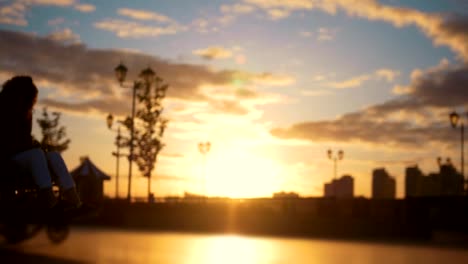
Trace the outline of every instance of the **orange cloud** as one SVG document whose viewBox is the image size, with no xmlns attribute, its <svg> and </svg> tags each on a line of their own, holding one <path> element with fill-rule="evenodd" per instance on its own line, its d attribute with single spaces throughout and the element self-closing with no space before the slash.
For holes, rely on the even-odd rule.
<svg viewBox="0 0 468 264">
<path fill-rule="evenodd" d="M 391 82 L 400 74 L 399 71 L 395 71 L 390 69 L 386 69 L 382 68 L 384 69 L 378 69 L 375 73 L 377 77 L 378 78 L 382 78 L 389 82 Z"/>
<path fill-rule="evenodd" d="M 15 0 L 8 4 L 7 4 L 0 7 L 0 24 L 10 24 L 20 26 L 27 26 L 28 22 L 26 19 L 26 11 L 35 6 L 48 6 L 69 7 L 73 7 L 77 10 L 83 12 L 91 12 L 95 10 L 95 6 L 88 4 L 81 4 L 74 0 Z"/>
<path fill-rule="evenodd" d="M 371 76 L 366 74 L 367 75 L 361 75 L 344 81 L 338 82 L 332 82 L 328 85 L 334 88 L 341 89 L 353 88 L 361 86 L 363 82 L 367 81 L 367 80 L 371 79 Z"/>
<path fill-rule="evenodd" d="M 268 9 L 277 8 L 281 8 L 289 10 L 311 9 L 314 7 L 314 1 L 306 0 L 244 0 L 244 2 L 257 6 L 261 8 Z"/>
<path fill-rule="evenodd" d="M 94 12 L 96 9 L 97 8 L 93 5 L 89 4 L 78 4 L 74 6 L 75 9 L 85 13 Z"/>
<path fill-rule="evenodd" d="M 255 110 L 255 106 L 270 103 L 275 103 L 282 99 L 274 95 L 256 91 L 255 86 L 246 87 L 245 84 L 234 82 L 241 76 L 243 82 L 250 84 L 254 83 L 255 76 L 276 76 L 272 74 L 259 74 L 226 70 L 214 70 L 203 65 L 176 63 L 143 53 L 118 50 L 91 49 L 82 44 L 67 45 L 63 42 L 73 37 L 71 30 L 67 30 L 45 37 L 23 33 L 0 30 L 0 77 L 9 78 L 13 75 L 23 74 L 32 75 L 39 86 L 49 88 L 49 97 L 41 101 L 42 103 L 62 110 L 77 113 L 99 112 L 120 114 L 129 112 L 121 107 L 130 95 L 131 89 L 116 88 L 117 84 L 112 69 L 121 60 L 125 62 L 130 70 L 128 80 L 136 79 L 139 70 L 151 65 L 164 80 L 171 85 L 167 95 L 168 99 L 186 102 L 203 102 L 219 113 L 228 113 L 238 115 L 245 115 Z M 221 87 L 222 89 L 205 92 L 204 86 Z M 269 77 L 271 83 L 275 77 Z"/>
<path fill-rule="evenodd" d="M 338 82 L 332 82 L 328 83 L 329 86 L 338 89 L 344 89 L 353 88 L 361 86 L 364 82 L 371 80 L 379 80 L 383 79 L 387 81 L 388 82 L 392 82 L 399 74 L 399 72 L 394 70 L 381 68 L 375 71 L 374 73 L 370 74 L 366 74 L 360 75 L 344 81 Z"/>
<path fill-rule="evenodd" d="M 255 9 L 253 6 L 244 4 L 236 4 L 232 5 L 222 5 L 220 8 L 221 12 L 229 14 L 244 14 L 251 13 Z"/>
<path fill-rule="evenodd" d="M 47 36 L 49 37 L 48 38 L 53 40 L 56 41 L 65 43 L 70 44 L 76 44 L 81 42 L 80 40 L 80 36 L 72 32 L 73 31 L 69 28 L 66 28 L 60 31 L 56 31 Z"/>
<path fill-rule="evenodd" d="M 254 76 L 253 77 L 253 81 L 258 84 L 264 85 L 279 86 L 284 86 L 292 84 L 295 82 L 295 79 L 291 76 L 284 74 L 283 74 L 262 73 Z"/>
<path fill-rule="evenodd" d="M 151 20 L 159 22 L 169 22 L 173 20 L 164 15 L 154 12 L 143 10 L 132 9 L 126 8 L 122 8 L 118 9 L 118 14 L 139 20 Z"/>
<path fill-rule="evenodd" d="M 96 22 L 94 25 L 96 28 L 112 32 L 118 36 L 124 38 L 131 38 L 152 37 L 156 37 L 162 35 L 170 35 L 177 34 L 178 32 L 186 30 L 186 28 L 182 26 L 175 24 L 164 26 L 153 26 L 145 25 L 135 22 L 123 20 L 113 19 L 107 19 L 102 21 Z"/>
<path fill-rule="evenodd" d="M 224 59 L 232 57 L 233 54 L 232 54 L 231 50 L 229 50 L 221 46 L 212 46 L 204 49 L 200 49 L 193 51 L 193 54 L 200 56 L 206 59 Z"/>
</svg>

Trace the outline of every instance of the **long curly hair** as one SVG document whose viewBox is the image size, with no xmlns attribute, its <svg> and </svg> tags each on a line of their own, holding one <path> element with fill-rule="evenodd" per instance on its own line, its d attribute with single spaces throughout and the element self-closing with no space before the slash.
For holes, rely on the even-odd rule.
<svg viewBox="0 0 468 264">
<path fill-rule="evenodd" d="M 30 76 L 15 76 L 4 83 L 2 89 L 0 93 L 0 102 L 2 110 L 11 111 L 15 113 L 25 113 L 33 108 L 36 98 L 38 94 L 38 90 Z"/>
</svg>

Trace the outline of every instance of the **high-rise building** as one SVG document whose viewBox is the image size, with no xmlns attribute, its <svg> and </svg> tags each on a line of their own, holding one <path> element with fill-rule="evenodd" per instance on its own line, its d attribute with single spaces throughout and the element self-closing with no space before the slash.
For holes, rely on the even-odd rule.
<svg viewBox="0 0 468 264">
<path fill-rule="evenodd" d="M 395 198 L 396 190 L 396 182 L 394 178 L 390 176 L 384 168 L 374 169 L 372 176 L 372 198 L 375 199 L 393 199 Z"/>
<path fill-rule="evenodd" d="M 354 180 L 352 176 L 348 175 L 343 175 L 341 178 L 332 180 L 330 183 L 326 183 L 324 186 L 324 196 L 327 197 L 348 198 L 352 198 L 354 195 Z"/>
<path fill-rule="evenodd" d="M 423 188 L 422 188 L 424 177 L 424 176 L 418 166 L 417 165 L 412 167 L 407 167 L 405 171 L 405 197 L 415 197 L 422 196 Z"/>
<path fill-rule="evenodd" d="M 457 172 L 454 166 L 449 161 L 448 163 L 439 165 L 440 171 L 437 173 L 431 173 L 427 176 L 424 176 L 417 166 L 406 168 L 405 175 L 405 197 L 417 197 L 440 196 L 452 196 L 463 195 L 463 178 L 461 174 Z"/>
<path fill-rule="evenodd" d="M 450 163 L 446 164 L 440 165 L 440 179 L 441 183 L 440 188 L 441 193 L 439 194 L 442 196 L 450 196 L 463 195 L 463 184 L 464 180 L 462 175 L 456 171 L 455 167 Z"/>
</svg>

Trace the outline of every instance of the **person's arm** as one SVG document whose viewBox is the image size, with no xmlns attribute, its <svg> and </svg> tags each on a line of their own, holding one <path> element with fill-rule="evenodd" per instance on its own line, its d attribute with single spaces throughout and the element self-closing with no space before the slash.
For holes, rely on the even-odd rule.
<svg viewBox="0 0 468 264">
<path fill-rule="evenodd" d="M 11 130 L 9 134 L 11 135 L 11 145 L 14 152 L 21 152 L 30 149 L 34 147 L 33 142 L 33 138 L 31 134 L 32 130 L 32 116 L 31 118 L 27 116 L 23 115 L 13 115 L 15 119 L 11 119 L 11 124 L 6 126 Z"/>
</svg>

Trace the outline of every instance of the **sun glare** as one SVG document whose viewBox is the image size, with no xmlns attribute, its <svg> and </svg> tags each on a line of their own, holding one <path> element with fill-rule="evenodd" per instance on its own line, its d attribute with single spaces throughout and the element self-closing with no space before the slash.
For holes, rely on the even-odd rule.
<svg viewBox="0 0 468 264">
<path fill-rule="evenodd" d="M 272 193 L 278 191 L 279 187 L 279 177 L 281 173 L 281 168 L 278 164 L 271 160 L 260 157 L 252 154 L 247 151 L 235 150 L 230 150 L 214 153 L 207 158 L 206 169 L 206 187 L 208 196 L 219 196 L 236 198 L 259 197 L 271 197 Z"/>
</svg>

